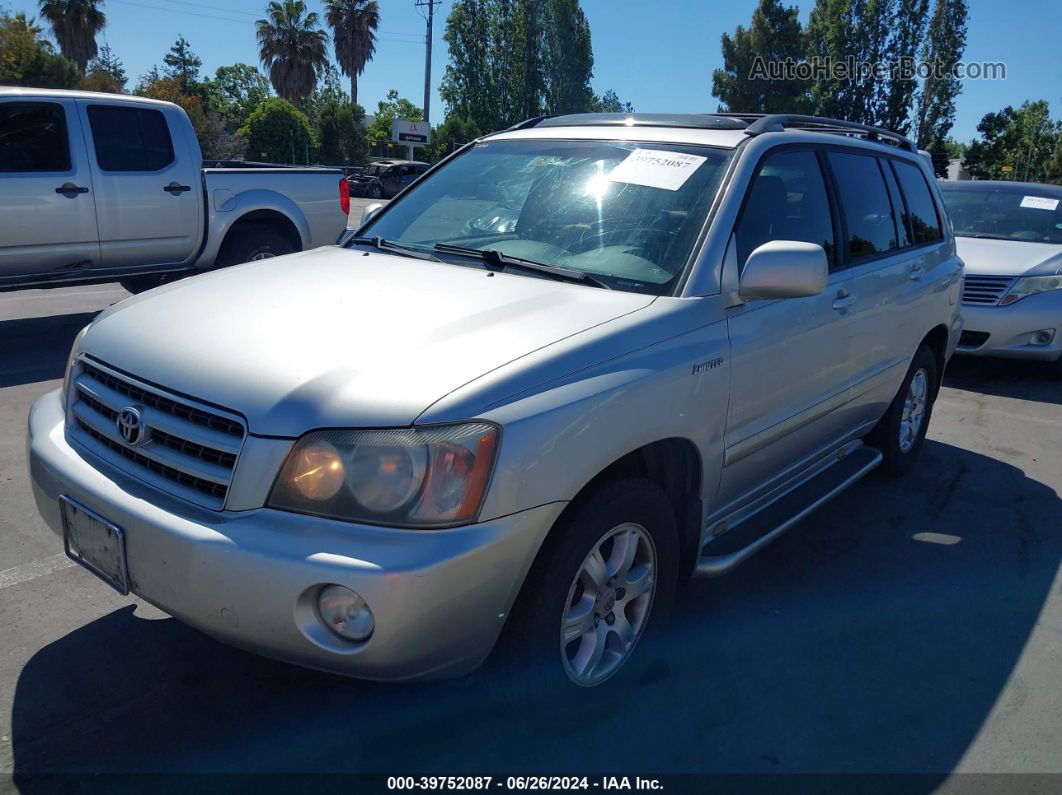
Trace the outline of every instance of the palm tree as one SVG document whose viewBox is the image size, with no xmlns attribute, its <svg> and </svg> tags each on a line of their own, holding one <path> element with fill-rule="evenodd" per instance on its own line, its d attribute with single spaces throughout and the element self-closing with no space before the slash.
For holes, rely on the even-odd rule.
<svg viewBox="0 0 1062 795">
<path fill-rule="evenodd" d="M 278 95 L 299 105 L 315 88 L 318 74 L 328 62 L 326 51 L 327 36 L 319 27 L 319 15 L 315 12 L 307 12 L 306 4 L 301 0 L 272 0 L 266 9 L 267 18 L 258 20 L 256 25 L 261 61 L 268 71 L 271 82 Z"/>
<path fill-rule="evenodd" d="M 81 74 L 85 73 L 88 64 L 97 54 L 96 35 L 106 25 L 106 18 L 100 7 L 102 0 L 39 0 L 40 13 L 51 25 L 62 54 L 76 64 Z"/>
<path fill-rule="evenodd" d="M 332 27 L 336 57 L 342 71 L 351 78 L 351 101 L 356 104 L 358 95 L 357 84 L 358 78 L 364 71 L 366 65 L 374 56 L 376 43 L 375 34 L 379 24 L 379 8 L 377 0 L 324 0 L 326 21 Z"/>
</svg>

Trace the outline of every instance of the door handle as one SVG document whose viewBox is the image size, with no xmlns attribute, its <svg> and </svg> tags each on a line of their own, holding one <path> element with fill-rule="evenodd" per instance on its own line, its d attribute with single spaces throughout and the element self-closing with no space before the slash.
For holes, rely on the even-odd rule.
<svg viewBox="0 0 1062 795">
<path fill-rule="evenodd" d="M 909 274 L 909 278 L 914 281 L 917 281 L 921 280 L 925 272 L 921 265 L 916 264 L 910 269 Z"/>
<path fill-rule="evenodd" d="M 181 185 L 174 181 L 163 188 L 164 191 L 168 192 L 172 195 L 176 196 L 180 194 L 191 190 L 191 187 L 186 185 Z"/>
<path fill-rule="evenodd" d="M 837 295 L 832 304 L 832 308 L 839 311 L 844 310 L 856 301 L 856 297 L 848 292 L 844 287 L 838 290 Z"/>
<path fill-rule="evenodd" d="M 71 197 L 89 192 L 89 187 L 79 186 L 72 183 L 68 182 L 54 189 L 56 193 Z"/>
</svg>

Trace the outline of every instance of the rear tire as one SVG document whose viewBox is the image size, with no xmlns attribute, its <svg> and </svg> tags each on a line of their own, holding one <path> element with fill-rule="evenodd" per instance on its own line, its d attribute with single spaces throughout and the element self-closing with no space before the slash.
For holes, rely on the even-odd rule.
<svg viewBox="0 0 1062 795">
<path fill-rule="evenodd" d="M 918 349 L 898 392 L 885 414 L 867 439 L 868 443 L 882 452 L 883 460 L 880 469 L 889 476 L 897 476 L 907 471 L 919 454 L 924 442 L 939 384 L 936 357 L 927 345 L 922 344 Z"/>
<path fill-rule="evenodd" d="M 266 259 L 292 253 L 297 250 L 287 238 L 275 230 L 263 225 L 252 225 L 231 232 L 224 241 L 216 261 L 216 267 L 225 267 L 257 260 Z"/>
<path fill-rule="evenodd" d="M 176 281 L 190 274 L 186 272 L 179 273 L 157 274 L 146 274 L 128 277 L 119 281 L 123 288 L 132 294 L 139 294 L 171 282 Z"/>
<path fill-rule="evenodd" d="M 664 491 L 644 478 L 632 478 L 607 485 L 571 505 L 551 532 L 535 560 L 508 619 L 497 654 L 508 686 L 520 693 L 558 693 L 573 705 L 632 684 L 642 675 L 648 662 L 646 647 L 672 606 L 677 588 L 679 568 L 678 533 L 673 509 Z"/>
</svg>

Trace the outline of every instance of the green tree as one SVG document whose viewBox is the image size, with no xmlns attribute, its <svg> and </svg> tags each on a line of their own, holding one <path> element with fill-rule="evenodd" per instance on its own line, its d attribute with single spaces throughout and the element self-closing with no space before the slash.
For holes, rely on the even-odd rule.
<svg viewBox="0 0 1062 795">
<path fill-rule="evenodd" d="M 1062 133 L 1057 138 L 1057 140 L 1053 150 L 1045 162 L 1045 176 L 1044 181 L 1051 184 L 1062 185 Z"/>
<path fill-rule="evenodd" d="M 635 113 L 633 105 L 629 102 L 622 102 L 616 92 L 612 89 L 608 89 L 601 96 L 595 96 L 592 105 L 592 111 L 597 112 L 622 113 Z"/>
<path fill-rule="evenodd" d="M 344 92 L 342 100 L 332 98 L 323 103 L 318 112 L 317 128 L 318 132 L 320 161 L 327 164 L 343 165 L 364 163 L 367 157 L 368 145 L 365 131 L 361 123 L 364 113 L 362 107 L 350 103 Z"/>
<path fill-rule="evenodd" d="M 589 82 L 593 74 L 593 56 L 589 24 L 577 0 L 552 0 L 545 4 L 546 16 L 542 40 L 539 45 L 542 63 L 544 100 L 543 107 L 546 113 L 552 115 L 587 112 L 593 108 L 594 95 Z"/>
<path fill-rule="evenodd" d="M 273 0 L 267 7 L 266 18 L 257 20 L 256 27 L 261 63 L 267 70 L 274 89 L 279 96 L 300 105 L 314 90 L 318 75 L 327 63 L 326 45 L 328 36 L 320 28 L 319 14 L 308 11 L 304 0 Z"/>
<path fill-rule="evenodd" d="M 80 82 L 79 87 L 84 90 L 112 93 L 124 93 L 128 80 L 128 76 L 121 61 L 113 52 L 110 47 L 105 45 L 94 59 L 89 63 L 86 75 Z"/>
<path fill-rule="evenodd" d="M 932 17 L 929 23 L 927 37 L 922 50 L 922 60 L 934 70 L 924 81 L 918 104 L 916 133 L 919 146 L 926 148 L 943 142 L 949 134 L 954 121 L 956 100 L 962 89 L 961 82 L 952 72 L 961 58 L 965 48 L 968 10 L 966 0 L 936 0 Z"/>
<path fill-rule="evenodd" d="M 317 144 L 313 130 L 306 115 L 284 98 L 272 98 L 267 100 L 251 113 L 245 125 L 240 129 L 240 133 L 247 141 L 246 157 L 250 160 L 284 163 L 306 162 L 315 158 Z"/>
<path fill-rule="evenodd" d="M 79 72 L 84 75 L 88 64 L 97 54 L 96 34 L 106 26 L 106 16 L 100 8 L 101 0 L 39 0 L 40 13 L 50 24 L 62 54 L 75 63 Z"/>
<path fill-rule="evenodd" d="M 387 99 L 379 102 L 375 118 L 368 130 L 368 140 L 375 142 L 390 140 L 392 131 L 392 121 L 396 119 L 412 121 L 420 121 L 423 117 L 422 109 L 409 100 L 399 97 L 398 90 L 392 89 L 387 93 Z"/>
<path fill-rule="evenodd" d="M 42 37 L 42 29 L 23 13 L 10 14 L 0 9 L 0 84 L 48 88 L 70 88 L 78 83 L 78 71 L 76 65 L 68 59 L 55 53 L 51 44 Z"/>
<path fill-rule="evenodd" d="M 797 79 L 774 79 L 771 75 L 771 64 L 790 64 L 795 66 L 803 60 L 803 32 L 796 7 L 784 7 L 779 0 L 761 0 L 753 14 L 749 28 L 738 26 L 733 35 L 724 33 L 722 37 L 723 68 L 715 70 L 712 77 L 712 94 L 718 98 L 723 109 L 738 112 L 800 112 L 807 107 L 808 85 Z"/>
<path fill-rule="evenodd" d="M 480 131 L 472 120 L 451 116 L 433 130 L 431 145 L 419 149 L 419 156 L 428 162 L 437 162 L 463 145 L 470 142 L 481 135 Z"/>
<path fill-rule="evenodd" d="M 233 65 L 219 67 L 216 71 L 213 80 L 209 81 L 209 110 L 230 120 L 232 125 L 236 128 L 242 127 L 251 113 L 270 96 L 269 82 L 256 67 L 241 62 Z"/>
<path fill-rule="evenodd" d="M 983 179 L 1008 179 L 1022 181 L 1043 181 L 1049 177 L 1049 164 L 1062 133 L 1062 124 L 1050 120 L 1048 102 L 1042 100 L 1034 102 L 1027 101 L 1016 109 L 1008 105 L 1000 111 L 986 114 L 977 127 L 980 137 L 968 145 L 963 163 L 973 176 Z"/>
<path fill-rule="evenodd" d="M 177 39 L 163 59 L 165 65 L 164 76 L 178 80 L 183 93 L 193 93 L 198 89 L 199 81 L 199 71 L 202 65 L 202 60 L 192 51 L 189 42 L 180 34 Z"/>
<path fill-rule="evenodd" d="M 350 77 L 350 102 L 358 104 L 358 79 L 375 53 L 376 40 L 375 36 L 380 20 L 378 0 L 324 0 L 326 21 L 333 30 L 333 41 L 337 60 L 343 73 Z"/>
</svg>

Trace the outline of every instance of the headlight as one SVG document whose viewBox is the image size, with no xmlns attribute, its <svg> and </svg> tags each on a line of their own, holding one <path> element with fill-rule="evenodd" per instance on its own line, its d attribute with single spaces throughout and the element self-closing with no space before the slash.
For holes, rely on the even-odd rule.
<svg viewBox="0 0 1062 795">
<path fill-rule="evenodd" d="M 301 437 L 289 454 L 269 497 L 269 507 L 352 521 L 410 527 L 445 527 L 471 522 L 480 510 L 493 467 L 500 432 L 496 426 L 485 423 L 469 423 L 459 425 L 376 431 L 316 431 Z"/>
<path fill-rule="evenodd" d="M 85 335 L 89 328 L 88 324 L 76 336 L 71 347 L 66 364 L 61 392 L 63 405 L 66 406 L 67 402 L 70 378 L 73 365 L 80 351 L 80 345 Z"/>
<path fill-rule="evenodd" d="M 1008 305 L 1030 295 L 1062 288 L 1062 276 L 1058 275 L 1048 276 L 1024 277 L 1019 279 L 1001 301 L 1000 305 Z"/>
</svg>

